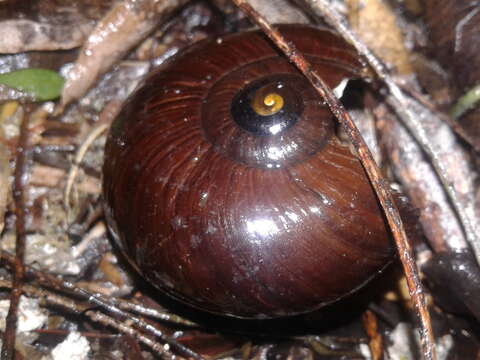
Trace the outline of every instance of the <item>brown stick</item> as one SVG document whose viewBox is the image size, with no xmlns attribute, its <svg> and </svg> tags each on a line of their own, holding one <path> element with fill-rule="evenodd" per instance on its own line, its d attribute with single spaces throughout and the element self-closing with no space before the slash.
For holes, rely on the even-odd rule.
<svg viewBox="0 0 480 360">
<path fill-rule="evenodd" d="M 369 338 L 369 346 L 371 355 L 373 360 L 384 360 L 383 352 L 384 353 L 383 339 L 381 335 L 378 330 L 378 322 L 375 314 L 370 310 L 366 310 L 362 316 L 362 320 L 365 332 Z"/>
<path fill-rule="evenodd" d="M 410 294 L 421 326 L 420 333 L 423 356 L 428 360 L 436 360 L 433 332 L 421 282 L 416 265 L 413 251 L 408 241 L 403 224 L 393 197 L 388 187 L 388 182 L 382 176 L 368 148 L 351 118 L 328 86 L 312 68 L 304 56 L 276 30 L 250 6 L 246 0 L 231 0 L 258 25 L 275 44 L 304 75 L 311 83 L 325 101 L 348 135 L 350 140 L 357 150 L 361 161 L 367 173 L 380 201 L 392 231 L 407 280 Z"/>
<path fill-rule="evenodd" d="M 30 152 L 29 147 L 29 133 L 28 128 L 30 116 L 30 111 L 27 110 L 23 117 L 20 130 L 19 142 L 17 146 L 16 161 L 14 176 L 14 180 L 13 199 L 15 204 L 16 224 L 16 253 L 14 263 L 13 286 L 10 295 L 10 305 L 6 320 L 6 325 L 0 359 L 5 360 L 14 360 L 17 323 L 17 314 L 25 271 L 24 266 L 24 262 L 26 235 L 26 223 L 25 223 L 27 212 L 25 201 L 25 192 L 28 181 L 27 170 L 28 172 L 28 161 Z"/>
</svg>

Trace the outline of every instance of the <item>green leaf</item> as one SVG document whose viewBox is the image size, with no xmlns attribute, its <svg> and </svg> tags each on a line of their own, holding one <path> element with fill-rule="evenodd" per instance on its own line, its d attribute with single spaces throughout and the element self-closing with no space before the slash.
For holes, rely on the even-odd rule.
<svg viewBox="0 0 480 360">
<path fill-rule="evenodd" d="M 56 72 L 45 69 L 30 68 L 28 69 L 24 69 L 2 74 L 0 74 L 0 84 L 25 92 L 33 96 L 38 101 L 46 101 L 55 99 L 59 97 L 65 80 Z"/>
</svg>

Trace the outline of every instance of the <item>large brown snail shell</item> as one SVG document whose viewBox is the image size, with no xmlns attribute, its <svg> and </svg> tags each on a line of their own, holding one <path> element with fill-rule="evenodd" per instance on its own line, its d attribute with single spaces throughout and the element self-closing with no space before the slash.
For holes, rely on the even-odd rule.
<svg viewBox="0 0 480 360">
<path fill-rule="evenodd" d="M 204 310 L 239 317 L 277 317 L 310 311 L 343 297 L 360 287 L 385 267 L 392 257 L 393 247 L 381 209 L 360 162 L 335 136 L 333 116 L 311 86 L 259 31 L 252 31 L 194 45 L 151 74 L 129 100 L 114 123 L 107 142 L 104 170 L 104 192 L 107 218 L 114 237 L 139 272 L 158 288 L 177 299 Z M 311 62 L 332 89 L 338 87 L 344 79 L 359 77 L 363 67 L 356 53 L 340 37 L 329 31 L 305 26 L 283 25 L 278 28 Z"/>
</svg>

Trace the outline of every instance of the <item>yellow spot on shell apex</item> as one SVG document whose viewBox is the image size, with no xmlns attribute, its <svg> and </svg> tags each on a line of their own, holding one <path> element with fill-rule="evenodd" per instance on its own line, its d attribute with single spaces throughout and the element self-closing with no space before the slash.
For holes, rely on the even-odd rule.
<svg viewBox="0 0 480 360">
<path fill-rule="evenodd" d="M 282 109 L 284 105 L 284 100 L 282 96 L 276 93 L 269 93 L 264 96 L 261 92 L 253 99 L 252 103 L 252 107 L 256 113 L 263 116 L 267 116 L 272 115 L 276 113 Z"/>
</svg>

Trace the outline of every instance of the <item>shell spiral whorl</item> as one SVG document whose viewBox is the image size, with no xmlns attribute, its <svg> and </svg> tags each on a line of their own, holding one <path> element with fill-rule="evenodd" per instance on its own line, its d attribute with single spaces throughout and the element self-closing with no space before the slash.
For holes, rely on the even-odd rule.
<svg viewBox="0 0 480 360">
<path fill-rule="evenodd" d="M 205 41 L 191 47 L 151 74 L 130 98 L 113 125 L 107 143 L 104 170 L 104 191 L 107 219 L 113 235 L 137 270 L 157 287 L 174 297 L 198 308 L 217 313 L 241 317 L 276 317 L 310 311 L 347 295 L 365 283 L 390 261 L 393 249 L 380 207 L 359 160 L 335 137 L 333 116 L 307 81 L 271 44 L 262 33 L 256 31 L 227 36 L 220 41 Z M 330 31 L 305 26 L 281 25 L 280 31 L 304 53 L 327 83 L 334 89 L 343 79 L 359 77 L 362 67 L 355 52 L 342 40 Z"/>
</svg>

